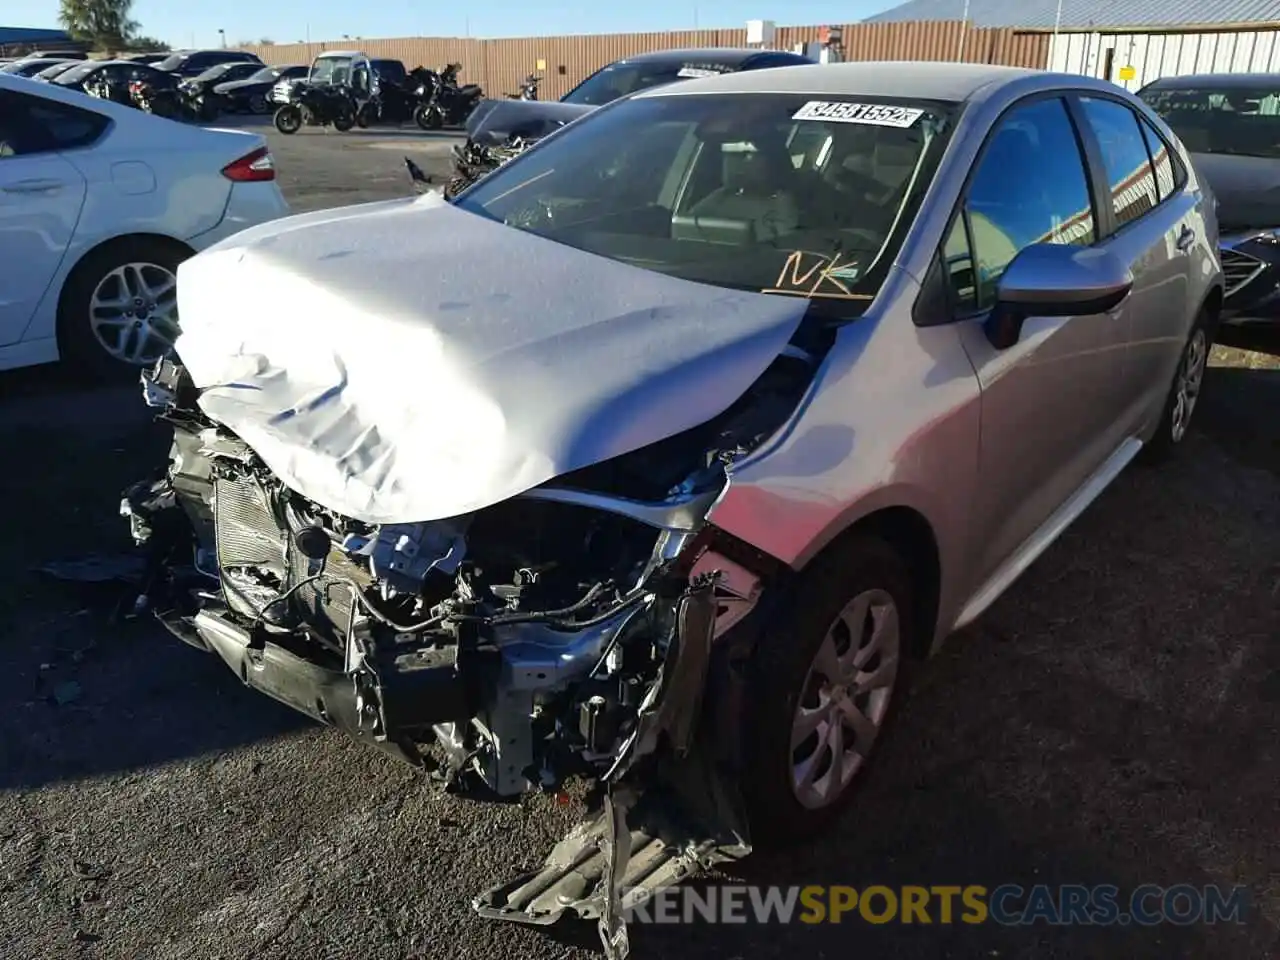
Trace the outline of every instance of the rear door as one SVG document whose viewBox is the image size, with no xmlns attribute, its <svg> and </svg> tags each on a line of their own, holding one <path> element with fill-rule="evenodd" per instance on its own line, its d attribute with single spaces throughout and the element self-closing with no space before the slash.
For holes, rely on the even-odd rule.
<svg viewBox="0 0 1280 960">
<path fill-rule="evenodd" d="M 86 182 L 76 168 L 59 154 L 58 149 L 94 142 L 104 131 L 108 123 L 101 115 L 12 90 L 0 90 L 0 249 L 5 253 L 0 259 L 0 346 L 20 340 L 61 264 L 78 223 L 86 191 Z"/>
<path fill-rule="evenodd" d="M 1044 243 L 1089 246 L 1099 241 L 1099 221 L 1079 129 L 1065 98 L 1054 96 L 1027 99 L 1009 109 L 990 132 L 970 179 L 943 251 L 959 321 L 958 330 L 981 385 L 980 483 L 973 528 L 983 532 L 976 545 L 974 583 L 986 582 L 1105 461 L 1121 441 L 1114 423 L 1122 406 L 1121 360 L 1125 338 L 1114 314 L 1028 318 L 1019 341 L 1006 349 L 993 348 L 982 327 L 1005 268 L 1024 247 Z"/>
<path fill-rule="evenodd" d="M 1123 421 L 1131 432 L 1137 432 L 1162 406 L 1199 304 L 1190 303 L 1190 274 L 1196 254 L 1204 248 L 1206 226 L 1202 214 L 1203 195 L 1186 191 L 1187 174 L 1155 129 L 1123 100 L 1100 94 L 1079 97 L 1081 111 L 1098 147 L 1099 194 L 1105 194 L 1110 223 L 1105 227 L 1105 245 L 1130 266 L 1135 280 L 1131 294 L 1117 311 L 1126 339 L 1122 376 L 1126 389 Z"/>
</svg>

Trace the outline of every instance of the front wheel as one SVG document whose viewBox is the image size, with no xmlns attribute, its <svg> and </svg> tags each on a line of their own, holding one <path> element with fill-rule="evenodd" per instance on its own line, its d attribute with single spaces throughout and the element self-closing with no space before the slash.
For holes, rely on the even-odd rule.
<svg viewBox="0 0 1280 960">
<path fill-rule="evenodd" d="M 740 790 L 746 803 L 752 839 L 764 846 L 809 837 L 829 825 L 853 796 L 855 783 L 866 767 L 905 685 L 906 659 L 917 646 L 911 574 L 898 553 L 880 537 L 852 535 L 819 557 L 801 574 L 794 616 L 786 626 L 764 636 L 754 658 L 746 702 L 752 705 L 745 722 L 746 743 L 754 745 Z"/>
<path fill-rule="evenodd" d="M 438 108 L 421 103 L 414 111 L 414 122 L 422 129 L 428 131 L 439 130 L 443 125 L 443 118 Z"/>
<path fill-rule="evenodd" d="M 357 125 L 364 129 L 368 128 L 374 121 L 375 117 L 375 111 L 372 104 L 365 104 L 357 111 L 356 118 Z"/>
<path fill-rule="evenodd" d="M 287 104 L 280 107 L 274 115 L 274 125 L 280 133 L 290 135 L 295 134 L 302 127 L 303 119 L 301 108 L 293 104 Z"/>
<path fill-rule="evenodd" d="M 136 378 L 138 369 L 154 365 L 159 358 L 168 354 L 179 332 L 176 290 L 178 265 L 192 253 L 176 243 L 148 237 L 130 237 L 111 242 L 85 257 L 73 270 L 63 288 L 58 307 L 57 334 L 59 350 L 65 360 L 80 371 L 102 380 Z"/>
<path fill-rule="evenodd" d="M 254 115 L 264 115 L 271 111 L 271 105 L 265 95 L 253 95 L 249 101 L 249 110 Z"/>
<path fill-rule="evenodd" d="M 349 106 L 344 106 L 338 112 L 332 122 L 335 129 L 340 132 L 346 132 L 352 129 L 356 122 L 356 117 L 354 112 Z"/>
</svg>

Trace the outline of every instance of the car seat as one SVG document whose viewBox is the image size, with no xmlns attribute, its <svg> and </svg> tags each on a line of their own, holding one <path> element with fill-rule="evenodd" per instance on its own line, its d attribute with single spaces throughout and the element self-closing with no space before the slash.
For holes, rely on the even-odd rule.
<svg viewBox="0 0 1280 960">
<path fill-rule="evenodd" d="M 762 139 L 750 143 L 721 145 L 722 175 L 720 185 L 684 212 L 672 218 L 672 237 L 677 239 L 734 244 L 767 241 L 795 231 L 798 218 L 792 188 L 797 173 L 785 145 L 781 141 Z"/>
</svg>

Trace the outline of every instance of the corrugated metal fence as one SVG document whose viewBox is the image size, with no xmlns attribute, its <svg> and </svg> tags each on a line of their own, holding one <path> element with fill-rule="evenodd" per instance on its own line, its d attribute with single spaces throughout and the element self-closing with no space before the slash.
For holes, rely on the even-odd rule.
<svg viewBox="0 0 1280 960">
<path fill-rule="evenodd" d="M 557 99 L 599 67 L 623 57 L 649 51 L 687 47 L 746 46 L 746 28 L 631 34 L 504 39 L 446 38 L 347 39 L 317 43 L 244 46 L 270 64 L 305 63 L 324 50 L 359 49 L 374 57 L 401 59 L 409 69 L 421 64 L 437 69 L 452 60 L 463 63 L 462 81 L 479 83 L 490 97 L 517 91 L 523 77 L 533 71 L 545 77 L 539 93 L 543 99 Z M 1048 57 L 1049 37 L 1043 33 L 1025 33 L 1006 28 L 977 28 L 959 21 L 843 25 L 843 42 L 846 60 L 960 60 L 1043 68 Z M 819 40 L 820 26 L 779 27 L 773 46 L 782 49 Z"/>
<path fill-rule="evenodd" d="M 1063 34 L 1052 40 L 1048 63 L 1050 69 L 1109 79 L 1132 92 L 1161 77 L 1201 73 L 1280 72 L 1280 30 L 1235 30 L 1235 31 L 1117 34 L 1091 33 Z M 1125 67 L 1132 68 L 1133 77 L 1126 79 Z"/>
</svg>

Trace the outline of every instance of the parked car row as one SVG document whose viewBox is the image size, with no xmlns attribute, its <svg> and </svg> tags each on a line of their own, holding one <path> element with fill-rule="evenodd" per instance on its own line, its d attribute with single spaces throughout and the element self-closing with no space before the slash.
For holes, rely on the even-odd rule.
<svg viewBox="0 0 1280 960">
<path fill-rule="evenodd" d="M 111 60 L 92 60 L 49 57 L 30 57 L 0 67 L 0 72 L 53 83 L 173 118 L 210 120 L 228 109 L 262 113 L 262 102 L 235 91 L 226 97 L 216 88 L 220 85 L 250 78 L 271 82 L 279 78 L 282 68 L 266 67 L 256 55 L 235 50 L 209 50 L 133 55 Z"/>
</svg>

